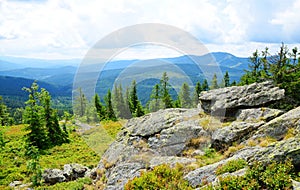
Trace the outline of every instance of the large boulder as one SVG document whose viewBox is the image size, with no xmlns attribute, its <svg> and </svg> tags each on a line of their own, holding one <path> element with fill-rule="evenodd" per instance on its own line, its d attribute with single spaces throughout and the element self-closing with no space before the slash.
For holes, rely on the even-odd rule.
<svg viewBox="0 0 300 190">
<path fill-rule="evenodd" d="M 236 86 L 230 87 L 211 90 L 206 92 L 206 91 L 201 92 L 199 98 L 201 107 L 205 112 L 214 114 L 222 116 L 234 116 L 238 109 L 243 108 L 250 108 L 262 106 L 274 101 L 282 99 L 284 96 L 284 90 L 274 86 L 271 81 L 267 81 L 262 83 L 254 83 L 249 85 L 241 86 Z"/>
<path fill-rule="evenodd" d="M 257 123 L 237 122 L 236 121 L 231 123 L 232 124 L 227 127 L 221 128 L 216 130 L 212 135 L 212 147 L 216 149 L 217 150 L 224 150 L 230 146 L 234 143 L 239 143 L 243 141 L 248 139 L 250 134 L 264 124 L 266 122 L 261 121 Z"/>
<path fill-rule="evenodd" d="M 105 170 L 105 175 L 107 179 L 107 184 L 106 189 L 122 189 L 124 185 L 129 180 L 139 175 L 141 171 L 142 171 L 163 163 L 173 166 L 179 163 L 187 165 L 197 161 L 192 158 L 186 158 L 180 157 L 186 149 L 191 139 L 209 135 L 199 124 L 199 120 L 200 118 L 198 109 L 166 109 L 137 118 L 131 119 L 118 135 L 116 140 L 112 143 L 101 159 L 98 166 L 98 170 Z"/>
<path fill-rule="evenodd" d="M 296 107 L 298 108 L 293 109 L 282 115 L 272 120 L 265 124 L 261 127 L 259 129 L 253 137 L 253 139 L 264 137 L 271 137 L 276 139 L 279 140 L 283 139 L 289 129 L 293 129 L 295 134 L 299 133 L 300 131 L 300 107 Z"/>
<path fill-rule="evenodd" d="M 277 109 L 273 109 L 265 107 L 261 107 L 262 108 L 239 109 L 235 117 L 237 121 L 242 121 L 252 123 L 254 122 L 265 121 L 267 122 L 283 114 L 284 112 L 282 111 Z"/>
</svg>

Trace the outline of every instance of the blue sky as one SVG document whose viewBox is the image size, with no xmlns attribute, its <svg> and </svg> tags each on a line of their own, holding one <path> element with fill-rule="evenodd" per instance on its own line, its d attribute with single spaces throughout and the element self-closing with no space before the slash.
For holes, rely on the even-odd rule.
<svg viewBox="0 0 300 190">
<path fill-rule="evenodd" d="M 22 0 L 0 0 L 0 56 L 16 56 L 52 59 L 77 58 L 82 58 L 95 43 L 110 33 L 123 27 L 143 23 L 159 23 L 172 25 L 187 31 L 203 42 L 210 51 L 225 51 L 235 55 L 247 57 L 256 49 L 262 49 L 267 45 L 272 52 L 276 52 L 281 42 L 285 42 L 291 48 L 300 44 L 300 0 L 191 0 L 88 0 L 32 0 L 28 1 Z M 179 53 L 164 47 L 146 46 L 142 48 L 131 48 L 117 56 L 126 59 L 177 56 Z"/>
</svg>

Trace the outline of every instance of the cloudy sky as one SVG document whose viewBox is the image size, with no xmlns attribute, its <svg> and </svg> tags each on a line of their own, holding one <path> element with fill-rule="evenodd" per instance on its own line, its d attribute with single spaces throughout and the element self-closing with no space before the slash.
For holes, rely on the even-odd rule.
<svg viewBox="0 0 300 190">
<path fill-rule="evenodd" d="M 66 0 L 0 0 L 0 56 L 15 56 L 54 59 L 71 58 L 82 58 L 92 46 L 105 36 L 123 27 L 144 23 L 160 23 L 175 26 L 190 33 L 206 45 L 210 52 L 225 51 L 240 56 L 248 57 L 255 49 L 262 49 L 266 46 L 270 47 L 272 52 L 276 52 L 281 42 L 287 43 L 290 48 L 300 45 L 300 0 L 191 0 Z M 133 48 L 118 55 L 123 58 L 141 58 L 175 56 L 179 53 L 167 48 L 152 46 L 145 46 L 145 48 Z"/>
</svg>

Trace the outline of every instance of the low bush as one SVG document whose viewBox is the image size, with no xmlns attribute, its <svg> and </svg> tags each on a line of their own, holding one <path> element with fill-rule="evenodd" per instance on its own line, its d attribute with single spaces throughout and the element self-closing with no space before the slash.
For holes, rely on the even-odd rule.
<svg viewBox="0 0 300 190">
<path fill-rule="evenodd" d="M 292 189 L 292 175 L 294 175 L 294 169 L 292 164 L 290 160 L 289 160 L 284 163 L 280 163 L 272 162 L 267 165 L 257 162 L 251 165 L 244 176 L 232 176 L 220 177 L 218 184 L 214 186 L 210 185 L 202 189 L 210 190 L 215 189 L 213 190 L 234 189 L 240 190 L 245 189 L 262 189 L 273 190 Z"/>
<path fill-rule="evenodd" d="M 145 172 L 142 173 L 140 177 L 137 177 L 132 180 L 128 181 L 128 182 L 125 186 L 125 190 L 149 189 L 158 190 L 180 189 L 183 189 L 188 190 L 193 188 L 189 185 L 187 181 L 183 179 L 183 167 L 179 165 L 178 164 L 175 168 L 171 168 L 170 166 L 164 164 L 156 167 L 151 171 Z"/>
<path fill-rule="evenodd" d="M 216 173 L 218 175 L 220 175 L 228 172 L 231 173 L 243 168 L 247 165 L 247 162 L 245 160 L 241 159 L 236 159 L 238 160 L 233 160 L 229 161 L 225 164 L 220 166 L 220 167 L 217 168 Z"/>
</svg>

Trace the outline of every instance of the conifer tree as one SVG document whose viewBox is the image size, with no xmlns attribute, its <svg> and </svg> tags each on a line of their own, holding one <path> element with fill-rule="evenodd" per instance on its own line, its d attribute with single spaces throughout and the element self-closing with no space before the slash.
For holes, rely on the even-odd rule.
<svg viewBox="0 0 300 190">
<path fill-rule="evenodd" d="M 116 118 L 113 108 L 112 101 L 112 97 L 110 89 L 108 89 L 107 95 L 106 95 L 104 99 L 105 99 L 106 109 L 106 119 L 109 119 L 115 121 L 116 119 Z"/>
<path fill-rule="evenodd" d="M 230 85 L 230 79 L 228 71 L 225 72 L 227 73 L 225 73 L 223 81 L 224 81 L 224 87 L 229 87 Z"/>
<path fill-rule="evenodd" d="M 204 91 L 208 91 L 209 89 L 208 81 L 205 79 L 202 84 L 202 90 Z"/>
<path fill-rule="evenodd" d="M 217 76 L 215 73 L 212 79 L 210 89 L 215 89 L 219 88 L 218 83 Z"/>
<path fill-rule="evenodd" d="M 11 124 L 10 120 L 11 120 L 8 112 L 7 107 L 3 102 L 1 95 L 0 97 L 0 126 L 7 126 Z"/>
<path fill-rule="evenodd" d="M 169 79 L 166 72 L 164 72 L 160 81 L 161 93 L 161 97 L 164 104 L 165 108 L 170 108 L 174 107 L 172 105 L 172 99 L 169 93 L 169 87 L 170 89 L 169 85 L 170 86 L 168 82 Z"/>
<path fill-rule="evenodd" d="M 192 103 L 190 95 L 190 90 L 189 86 L 185 81 L 182 85 L 179 96 L 180 103 L 182 108 L 190 108 Z"/>
<path fill-rule="evenodd" d="M 30 88 L 23 88 L 23 90 L 27 91 L 29 94 L 29 99 L 24 103 L 27 105 L 25 109 L 24 118 L 25 123 L 29 125 L 27 127 L 26 125 L 26 130 L 30 132 L 26 135 L 27 146 L 28 145 L 29 147 L 33 146 L 38 148 L 39 149 L 44 149 L 48 147 L 47 136 L 47 131 L 45 126 L 45 122 L 43 118 L 43 114 L 39 111 L 43 109 L 43 107 L 39 105 L 39 93 L 38 91 L 39 87 L 35 81 L 31 86 Z"/>
<path fill-rule="evenodd" d="M 194 107 L 198 107 L 197 106 L 199 102 L 199 96 L 202 90 L 201 84 L 199 80 L 196 84 L 194 91 L 193 97 L 193 101 Z"/>
<path fill-rule="evenodd" d="M 106 113 L 105 108 L 102 104 L 100 98 L 98 94 L 95 94 L 94 99 L 94 103 L 96 110 L 97 113 L 100 120 L 101 121 L 106 119 Z"/>
<path fill-rule="evenodd" d="M 158 110 L 163 108 L 163 103 L 161 99 L 160 92 L 160 88 L 159 84 L 156 84 L 153 88 L 150 97 L 149 107 L 149 111 L 152 112 L 158 111 Z"/>
</svg>

